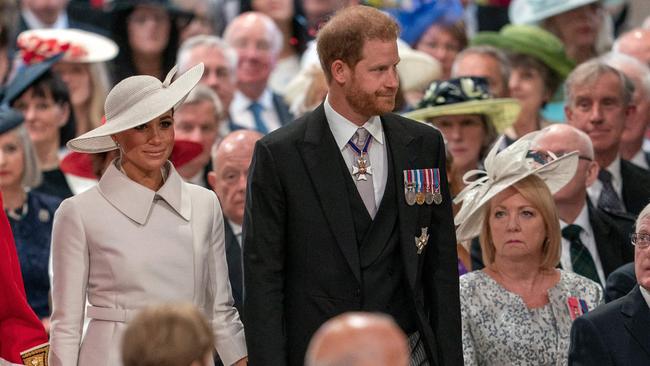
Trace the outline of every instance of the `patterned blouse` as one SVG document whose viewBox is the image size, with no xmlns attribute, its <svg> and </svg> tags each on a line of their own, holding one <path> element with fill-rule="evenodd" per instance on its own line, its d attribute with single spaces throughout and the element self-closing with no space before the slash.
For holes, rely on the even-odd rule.
<svg viewBox="0 0 650 366">
<path fill-rule="evenodd" d="M 548 290 L 549 303 L 539 308 L 528 308 L 520 296 L 508 291 L 481 270 L 472 272 L 460 277 L 460 292 L 462 323 L 462 336 L 465 365 L 536 365 L 566 365 L 568 360 L 569 338 L 572 321 L 568 303 L 570 297 L 584 300 L 590 310 L 603 303 L 603 296 L 601 287 L 593 281 L 578 275 L 560 270 L 560 280 L 556 285 Z"/>
</svg>

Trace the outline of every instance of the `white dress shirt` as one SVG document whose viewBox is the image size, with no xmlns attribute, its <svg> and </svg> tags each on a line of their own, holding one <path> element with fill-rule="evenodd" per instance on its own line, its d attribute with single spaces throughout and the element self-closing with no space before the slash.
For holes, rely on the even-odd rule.
<svg viewBox="0 0 650 366">
<path fill-rule="evenodd" d="M 242 247 L 242 226 L 233 222 L 232 220 L 228 219 L 227 220 L 228 224 L 229 224 L 231 229 L 239 244 L 240 248 Z"/>
<path fill-rule="evenodd" d="M 231 117 L 235 125 L 251 130 L 256 130 L 256 125 L 253 113 L 249 108 L 254 101 L 245 96 L 244 94 L 237 90 L 234 94 L 233 100 L 229 109 Z M 272 91 L 268 88 L 265 90 L 257 101 L 263 108 L 262 115 L 263 121 L 269 133 L 282 126 L 274 105 Z"/>
<path fill-rule="evenodd" d="M 45 28 L 52 29 L 68 29 L 69 25 L 67 13 L 64 11 L 60 13 L 56 20 L 54 24 L 50 25 L 42 23 L 29 9 L 21 9 L 21 14 L 27 25 L 29 29 L 41 29 Z"/>
<path fill-rule="evenodd" d="M 573 224 L 578 225 L 583 229 L 580 234 L 580 239 L 589 252 L 595 264 L 601 286 L 604 286 L 606 279 L 602 265 L 596 245 L 594 233 L 589 220 L 588 209 L 586 201 L 578 217 L 574 220 Z M 562 236 L 562 245 L 560 262 L 564 270 L 573 272 L 570 250 L 571 245 L 569 241 Z M 560 221 L 561 229 L 564 229 L 569 224 L 561 220 Z"/>
<path fill-rule="evenodd" d="M 622 184 L 623 186 L 621 171 L 621 160 L 619 155 L 614 160 L 606 169 L 612 176 L 612 186 L 623 206 L 625 209 L 625 204 L 622 198 Z M 594 206 L 598 206 L 598 200 L 603 188 L 603 184 L 600 180 L 596 179 L 592 185 L 587 188 L 587 192 Z"/>
<path fill-rule="evenodd" d="M 650 292 L 642 286 L 639 286 L 641 291 L 641 293 L 646 302 L 646 303 L 650 308 Z"/>
<path fill-rule="evenodd" d="M 385 137 L 380 117 L 378 116 L 372 116 L 362 127 L 366 129 L 373 138 L 373 140 L 370 144 L 368 154 L 373 173 L 371 175 L 373 182 L 376 206 L 378 209 L 385 190 L 388 173 L 387 168 L 388 167 Z M 357 179 L 352 174 L 355 154 L 348 142 L 360 127 L 347 119 L 334 110 L 326 97 L 324 105 L 325 114 L 331 131 L 345 161 L 352 178 Z"/>
</svg>

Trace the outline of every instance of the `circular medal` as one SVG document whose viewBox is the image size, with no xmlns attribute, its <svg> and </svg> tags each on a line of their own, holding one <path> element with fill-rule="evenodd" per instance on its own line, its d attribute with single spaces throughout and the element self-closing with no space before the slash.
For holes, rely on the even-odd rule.
<svg viewBox="0 0 650 366">
<path fill-rule="evenodd" d="M 433 193 L 433 201 L 438 205 L 442 203 L 442 196 L 440 192 L 437 191 Z"/>
<path fill-rule="evenodd" d="M 424 204 L 425 200 L 425 194 L 422 192 L 418 192 L 416 195 L 416 201 L 418 205 L 420 205 Z"/>
<path fill-rule="evenodd" d="M 416 195 L 414 191 L 412 190 L 408 190 L 405 194 L 406 203 L 411 206 L 415 204 L 416 202 Z"/>
<path fill-rule="evenodd" d="M 427 191 L 425 195 L 425 201 L 427 205 L 431 205 L 434 201 L 434 194 L 432 192 L 428 191 Z"/>
</svg>

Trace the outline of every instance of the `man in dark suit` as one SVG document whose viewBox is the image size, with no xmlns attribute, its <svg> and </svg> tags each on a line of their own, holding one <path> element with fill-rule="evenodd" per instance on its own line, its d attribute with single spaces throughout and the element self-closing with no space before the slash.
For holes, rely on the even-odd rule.
<svg viewBox="0 0 650 366">
<path fill-rule="evenodd" d="M 281 96 L 275 93 L 269 88 L 268 83 L 282 49 L 284 37 L 272 19 L 263 13 L 255 12 L 248 12 L 238 16 L 229 24 L 224 33 L 224 40 L 236 50 L 238 56 L 237 65 L 237 88 L 229 108 L 230 116 L 232 120 L 231 130 L 240 129 L 252 129 L 264 134 L 272 131 L 290 122 L 293 118 Z"/>
<path fill-rule="evenodd" d="M 600 167 L 597 180 L 589 187 L 588 192 L 592 202 L 600 208 L 618 214 L 628 213 L 636 216 L 650 200 L 650 172 L 620 158 L 619 149 L 626 121 L 634 112 L 632 101 L 634 87 L 631 81 L 621 72 L 597 58 L 577 66 L 568 77 L 566 83 L 566 100 L 565 113 L 569 124 L 585 132 L 591 139 L 595 153 L 595 160 Z"/>
<path fill-rule="evenodd" d="M 634 261 L 633 249 L 629 244 L 629 235 L 633 229 L 633 221 L 624 217 L 614 218 L 589 204 L 587 200 L 587 188 L 597 179 L 599 168 L 598 163 L 594 161 L 594 152 L 590 138 L 583 132 L 571 126 L 563 124 L 555 124 L 543 129 L 533 143 L 534 148 L 559 155 L 578 150 L 580 159 L 574 178 L 553 196 L 556 204 L 561 223 L 563 237 L 561 255 L 561 264 L 563 269 L 576 272 L 597 282 L 604 286 L 608 275 L 623 264 Z M 571 228 L 579 228 L 578 238 L 571 237 Z M 575 263 L 587 257 L 587 263 Z"/>
<path fill-rule="evenodd" d="M 440 133 L 435 129 L 390 113 L 394 107 L 398 83 L 396 65 L 399 61 L 396 42 L 398 29 L 394 21 L 380 11 L 365 6 L 353 6 L 340 11 L 319 32 L 317 48 L 329 86 L 329 93 L 324 103 L 312 112 L 260 140 L 257 144 L 250 172 L 244 223 L 245 322 L 250 365 L 302 365 L 309 340 L 321 324 L 339 314 L 349 311 L 367 311 L 389 313 L 409 338 L 412 365 L 462 365 L 458 279 L 455 238 L 449 191 L 446 183 L 444 146 Z M 428 194 L 410 178 L 422 173 L 432 179 Z"/>
<path fill-rule="evenodd" d="M 601 366 L 612 365 L 650 365 L 650 337 L 648 333 L 650 326 L 650 204 L 642 210 L 637 220 L 636 231 L 633 242 L 635 243 L 635 271 L 638 284 L 630 293 L 619 299 L 599 307 L 574 321 L 571 332 L 571 344 L 569 354 L 569 365 L 597 365 Z"/>
<path fill-rule="evenodd" d="M 229 133 L 211 152 L 213 170 L 208 175 L 208 182 L 219 198 L 224 218 L 225 249 L 232 294 L 234 299 L 234 304 L 242 317 L 244 292 L 243 283 L 242 252 L 241 248 L 242 242 L 242 228 L 244 213 L 247 179 L 255 144 L 263 136 L 255 131 L 242 130 Z"/>
</svg>

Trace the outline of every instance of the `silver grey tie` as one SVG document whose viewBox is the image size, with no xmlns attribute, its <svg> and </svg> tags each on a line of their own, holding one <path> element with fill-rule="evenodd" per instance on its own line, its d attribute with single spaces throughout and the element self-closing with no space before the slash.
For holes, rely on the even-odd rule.
<svg viewBox="0 0 650 366">
<path fill-rule="evenodd" d="M 367 175 L 367 179 L 358 179 L 353 177 L 356 186 L 366 208 L 372 218 L 374 219 L 377 209 L 376 205 L 373 180 L 372 175 Z M 369 132 L 364 128 L 359 128 L 352 138 L 351 140 L 359 149 L 363 149 L 369 136 Z M 356 153 L 348 146 L 349 149 L 353 157 L 353 167 L 359 167 L 359 155 Z M 369 167 L 370 161 L 369 156 L 366 152 L 365 159 Z"/>
</svg>

